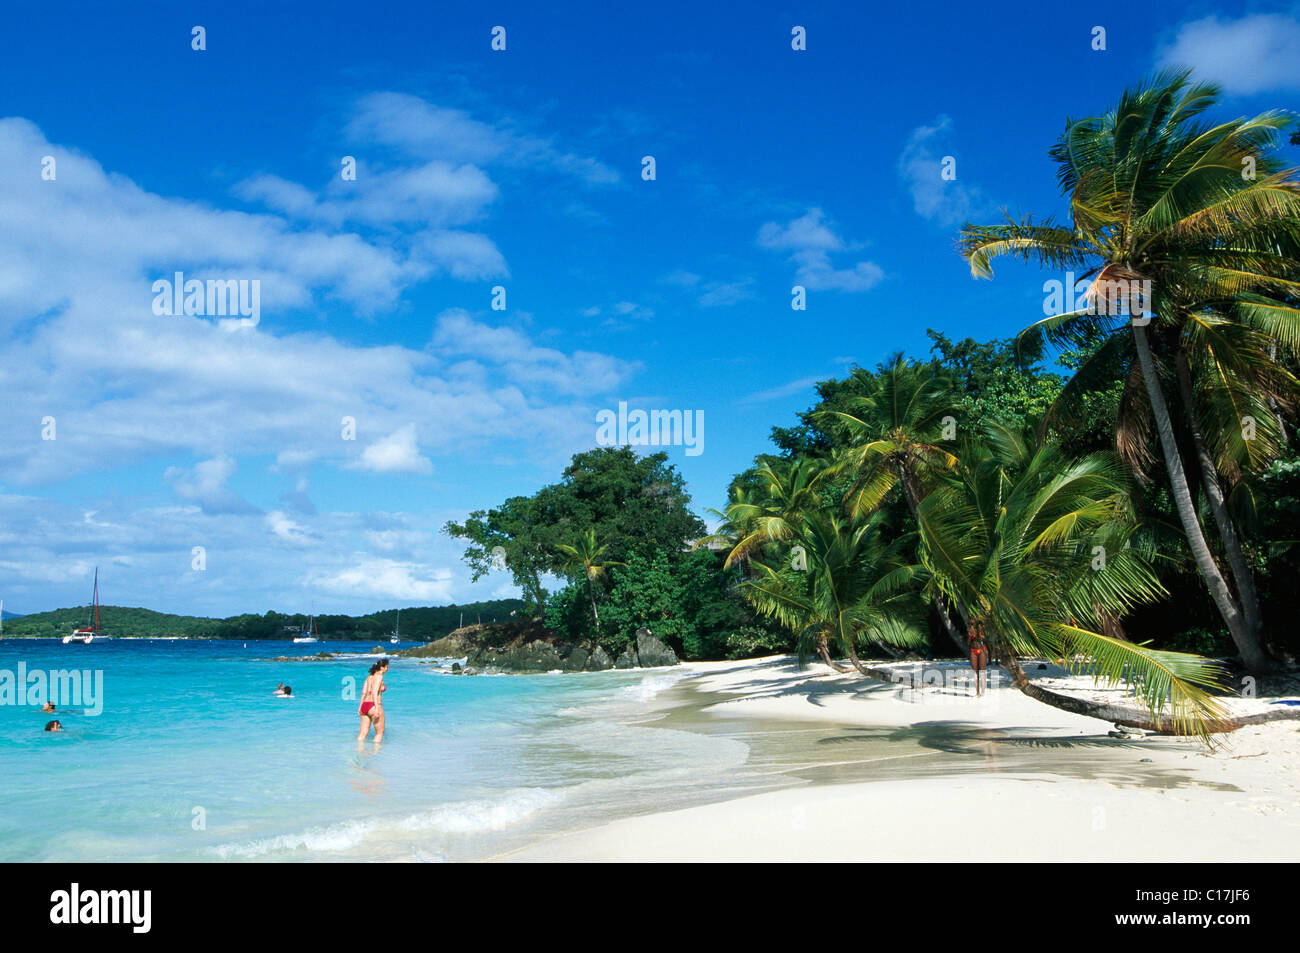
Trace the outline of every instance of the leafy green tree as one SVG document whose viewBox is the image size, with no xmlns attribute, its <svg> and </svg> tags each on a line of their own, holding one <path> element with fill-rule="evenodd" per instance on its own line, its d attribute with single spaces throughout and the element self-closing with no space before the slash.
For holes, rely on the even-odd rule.
<svg viewBox="0 0 1300 953">
<path fill-rule="evenodd" d="M 966 421 L 1038 419 L 1045 415 L 1059 393 L 1063 383 L 1062 377 L 1041 368 L 1042 348 L 1017 347 L 1015 340 L 979 342 L 969 338 L 954 342 L 941 332 L 928 328 L 926 334 L 932 340 L 931 350 L 940 368 L 949 373 L 956 392 L 952 401 L 961 412 L 960 419 Z"/>
<path fill-rule="evenodd" d="M 638 457 L 630 447 L 602 448 L 575 455 L 559 483 L 546 486 L 530 497 L 512 497 L 496 509 L 475 511 L 464 522 L 449 522 L 445 528 L 449 535 L 467 541 L 464 557 L 475 581 L 495 569 L 508 569 L 532 608 L 540 608 L 548 597 L 541 580 L 544 574 L 562 575 L 566 557 L 558 547 L 571 544 L 576 536 L 592 528 L 607 547 L 606 558 L 624 562 L 633 552 L 682 551 L 687 542 L 705 534 L 705 526 L 690 510 L 684 479 L 669 462 L 665 452 Z"/>
<path fill-rule="evenodd" d="M 719 658 L 726 652 L 730 634 L 754 625 L 754 618 L 733 590 L 739 573 L 722 569 L 721 556 L 701 548 L 679 559 L 662 552 L 651 557 L 633 556 L 626 567 L 615 571 L 606 618 L 605 632 L 610 639 L 630 638 L 637 628 L 644 626 L 687 658 Z"/>
</svg>

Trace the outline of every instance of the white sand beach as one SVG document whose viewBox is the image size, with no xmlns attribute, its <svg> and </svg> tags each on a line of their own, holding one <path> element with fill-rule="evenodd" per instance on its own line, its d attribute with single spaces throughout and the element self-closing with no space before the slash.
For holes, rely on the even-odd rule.
<svg viewBox="0 0 1300 953">
<path fill-rule="evenodd" d="M 801 670 L 789 656 L 740 662 L 692 664 L 691 687 L 718 697 L 703 710 L 710 718 L 784 724 L 787 743 L 805 760 L 796 776 L 850 776 L 853 781 L 805 780 L 785 789 L 684 809 L 638 816 L 554 837 L 495 859 L 502 861 L 1293 861 L 1300 853 L 1300 721 L 1273 722 L 1220 736 L 1223 747 L 1212 751 L 1193 739 L 1155 737 L 1117 738 L 1110 724 L 1044 706 L 1014 689 L 1004 677 L 978 699 L 957 682 L 970 671 L 958 663 L 892 663 L 907 682 L 894 686 L 831 671 L 818 661 Z M 1033 663 L 1025 667 L 1048 687 L 1097 692 L 1091 680 Z M 867 759 L 852 758 L 854 732 L 899 740 L 898 745 L 876 745 Z M 912 675 L 923 668 L 940 685 L 912 688 Z M 1266 700 L 1233 700 L 1237 710 L 1268 705 Z"/>
</svg>

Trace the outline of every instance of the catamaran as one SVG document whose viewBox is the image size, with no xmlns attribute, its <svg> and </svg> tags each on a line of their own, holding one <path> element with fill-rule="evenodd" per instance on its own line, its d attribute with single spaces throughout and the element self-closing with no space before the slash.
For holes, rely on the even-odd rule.
<svg viewBox="0 0 1300 953">
<path fill-rule="evenodd" d="M 397 612 L 396 624 L 396 628 L 390 639 L 391 644 L 400 644 L 400 608 Z"/>
<path fill-rule="evenodd" d="M 98 572 L 96 566 L 94 584 L 92 613 L 89 625 L 76 629 L 62 639 L 62 644 L 90 644 L 94 642 L 100 642 L 110 639 L 101 632 L 98 593 Z"/>
</svg>

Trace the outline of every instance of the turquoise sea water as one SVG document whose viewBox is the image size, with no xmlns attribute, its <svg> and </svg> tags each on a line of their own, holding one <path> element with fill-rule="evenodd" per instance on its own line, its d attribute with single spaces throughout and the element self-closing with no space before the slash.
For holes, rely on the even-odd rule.
<svg viewBox="0 0 1300 953">
<path fill-rule="evenodd" d="M 302 645 L 287 643 L 118 639 L 89 646 L 64 645 L 54 640 L 0 640 L 0 672 L 78 669 L 103 672 L 103 711 L 97 715 L 61 708 L 55 717 L 30 706 L 0 703 L 0 861 L 108 860 L 249 861 L 409 860 L 428 861 L 481 859 L 560 831 L 586 827 L 614 816 L 678 806 L 682 796 L 746 761 L 746 745 L 730 739 L 634 724 L 659 694 L 684 674 L 674 669 L 536 676 L 450 676 L 437 664 L 394 659 L 386 680 L 387 737 L 377 753 L 370 741 L 358 752 L 355 694 L 346 697 L 349 678 L 358 690 L 373 657 L 361 657 L 374 643 Z M 322 650 L 359 655 L 325 662 L 273 662 L 274 657 Z M 281 680 L 293 686 L 292 699 L 271 694 Z M 41 730 L 52 716 L 64 723 L 63 734 Z"/>
</svg>

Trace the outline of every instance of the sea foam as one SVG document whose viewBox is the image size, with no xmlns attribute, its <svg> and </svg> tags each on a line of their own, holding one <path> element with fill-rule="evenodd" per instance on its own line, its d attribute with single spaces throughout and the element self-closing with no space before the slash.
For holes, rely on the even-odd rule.
<svg viewBox="0 0 1300 953">
<path fill-rule="evenodd" d="M 441 805 L 428 811 L 399 818 L 372 818 L 347 821 L 294 833 L 217 846 L 210 849 L 220 859 L 251 859 L 279 852 L 305 850 L 311 852 L 344 852 L 360 846 L 367 838 L 400 832 L 429 831 L 454 834 L 470 834 L 504 829 L 563 800 L 563 794 L 549 788 L 520 789 L 495 799 L 469 800 Z"/>
</svg>

